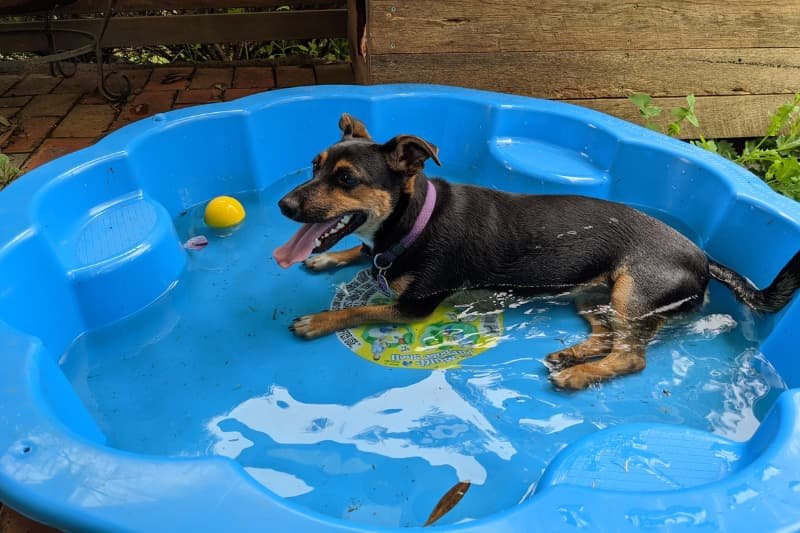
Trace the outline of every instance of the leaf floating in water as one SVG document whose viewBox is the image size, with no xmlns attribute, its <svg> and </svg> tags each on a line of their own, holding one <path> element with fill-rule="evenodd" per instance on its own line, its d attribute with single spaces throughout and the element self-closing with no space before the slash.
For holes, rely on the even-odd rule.
<svg viewBox="0 0 800 533">
<path fill-rule="evenodd" d="M 453 486 L 439 501 L 423 526 L 429 526 L 438 520 L 458 504 L 466 493 L 472 483 L 468 481 L 462 481 Z"/>
<path fill-rule="evenodd" d="M 183 245 L 184 248 L 190 250 L 199 250 L 203 248 L 208 245 L 208 239 L 202 235 L 192 237 L 186 241 Z"/>
</svg>

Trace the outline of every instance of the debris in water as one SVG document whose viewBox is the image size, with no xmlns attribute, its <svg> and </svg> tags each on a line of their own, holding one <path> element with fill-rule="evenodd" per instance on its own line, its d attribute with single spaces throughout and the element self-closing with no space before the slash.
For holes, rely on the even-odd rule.
<svg viewBox="0 0 800 533">
<path fill-rule="evenodd" d="M 438 520 L 458 504 L 466 493 L 472 483 L 468 481 L 462 481 L 453 486 L 439 501 L 423 526 L 429 526 Z"/>
<path fill-rule="evenodd" d="M 202 235 L 192 237 L 186 241 L 183 245 L 184 249 L 195 250 L 199 250 L 203 248 L 208 245 L 208 239 Z"/>
</svg>

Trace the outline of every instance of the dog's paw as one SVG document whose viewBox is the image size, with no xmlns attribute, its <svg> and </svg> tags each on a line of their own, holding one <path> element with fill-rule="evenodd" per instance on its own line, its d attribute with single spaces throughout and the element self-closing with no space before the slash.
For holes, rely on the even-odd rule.
<svg viewBox="0 0 800 533">
<path fill-rule="evenodd" d="M 545 357 L 544 362 L 545 366 L 552 372 L 560 371 L 576 364 L 578 361 L 573 352 L 570 348 L 549 354 Z"/>
<path fill-rule="evenodd" d="M 325 321 L 320 319 L 320 317 L 323 313 L 313 315 L 307 315 L 295 318 L 289 328 L 289 330 L 299 337 L 306 339 L 313 339 L 324 335 L 331 332 L 325 326 Z"/>
<path fill-rule="evenodd" d="M 311 271 L 318 272 L 337 267 L 342 265 L 342 263 L 334 258 L 328 253 L 323 253 L 308 258 L 303 263 L 304 266 Z"/>
<path fill-rule="evenodd" d="M 549 380 L 558 388 L 568 390 L 581 390 L 588 387 L 597 381 L 596 377 L 589 374 L 578 367 L 572 367 L 550 373 Z"/>
</svg>

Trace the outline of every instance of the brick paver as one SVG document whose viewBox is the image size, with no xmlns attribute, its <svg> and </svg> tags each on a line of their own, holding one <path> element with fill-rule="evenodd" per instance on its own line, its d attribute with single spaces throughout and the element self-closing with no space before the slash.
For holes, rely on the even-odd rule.
<svg viewBox="0 0 800 533">
<path fill-rule="evenodd" d="M 56 116 L 60 117 L 66 115 L 82 95 L 78 93 L 60 93 L 58 94 L 46 94 L 34 96 L 28 104 L 23 109 L 19 116 L 28 117 L 51 116 Z"/>
<path fill-rule="evenodd" d="M 0 532 L 5 533 L 56 533 L 56 530 L 42 524 L 33 521 L 24 516 L 19 514 L 7 507 L 2 507 L 0 510 Z"/>
<path fill-rule="evenodd" d="M 4 125 L 0 127 L 0 148 L 6 145 L 11 137 L 16 131 L 16 126 L 15 121 L 9 121 L 10 125 L 8 126 Z M 3 149 L 0 149 L 0 153 L 2 153 Z"/>
<path fill-rule="evenodd" d="M 4 94 L 7 90 L 21 79 L 21 76 L 13 74 L 5 74 L 0 76 L 0 94 Z"/>
<path fill-rule="evenodd" d="M 23 169 L 27 171 L 37 167 L 51 160 L 93 144 L 95 139 L 91 138 L 50 138 L 45 140 L 39 148 L 25 163 Z"/>
<path fill-rule="evenodd" d="M 126 76 L 130 83 L 130 89 L 132 94 L 137 94 L 143 90 L 150 80 L 153 70 L 151 69 L 106 69 L 106 73 L 115 71 Z M 110 76 L 107 83 L 110 89 L 117 90 L 117 85 L 114 84 L 115 80 L 114 76 Z"/>
<path fill-rule="evenodd" d="M 7 145 L 1 150 L 5 153 L 23 153 L 33 151 L 47 136 L 58 121 L 58 117 L 32 117 L 26 119 L 23 123 L 17 126 Z"/>
<path fill-rule="evenodd" d="M 32 98 L 32 96 L 16 96 L 12 97 L 0 97 L 0 108 L 16 107 L 19 108 L 24 107 Z"/>
<path fill-rule="evenodd" d="M 234 78 L 233 87 L 237 89 L 248 89 L 253 88 L 270 89 L 275 87 L 275 80 L 273 71 L 271 67 L 237 67 Z"/>
<path fill-rule="evenodd" d="M 29 157 L 31 153 L 19 153 L 15 154 L 8 154 L 11 164 L 21 169 L 23 168 L 25 163 Z M 2 531 L 1 527 L 0 531 Z"/>
<path fill-rule="evenodd" d="M 336 63 L 332 64 L 315 65 L 316 77 L 317 84 L 350 84 L 354 83 L 354 75 L 350 63 Z"/>
<path fill-rule="evenodd" d="M 181 90 L 187 87 L 194 71 L 194 67 L 182 67 L 178 68 L 164 68 L 154 70 L 148 82 L 144 87 L 144 91 L 156 91 L 160 90 L 167 91 L 176 89 Z"/>
<path fill-rule="evenodd" d="M 6 96 L 32 95 L 49 93 L 58 85 L 60 84 L 63 78 L 40 74 L 30 74 L 17 83 L 4 94 Z"/>
<path fill-rule="evenodd" d="M 121 113 L 110 129 L 115 130 L 132 122 L 152 115 L 170 110 L 173 106 L 177 91 L 152 91 L 146 90 L 135 96 L 132 101 L 123 105 Z"/>
<path fill-rule="evenodd" d="M 178 92 L 175 102 L 177 104 L 199 104 L 218 101 L 222 101 L 223 91 L 215 88 L 208 89 L 189 89 Z"/>
<path fill-rule="evenodd" d="M 264 92 L 268 89 L 256 88 L 237 89 L 229 89 L 225 91 L 224 96 L 225 101 L 235 100 L 235 99 L 246 96 L 263 92 Z"/>
<path fill-rule="evenodd" d="M 190 83 L 190 89 L 208 89 L 216 87 L 220 87 L 224 89 L 232 86 L 234 69 L 231 67 L 227 68 L 197 68 Z"/>
<path fill-rule="evenodd" d="M 314 70 L 310 67 L 288 66 L 280 66 L 275 68 L 276 80 L 276 87 L 281 88 L 310 85 L 315 85 Z"/>
<path fill-rule="evenodd" d="M 93 91 L 97 85 L 97 73 L 93 70 L 88 71 L 80 71 L 76 73 L 72 77 L 64 78 L 62 82 L 51 92 L 55 93 L 79 93 L 83 94 Z"/>
<path fill-rule="evenodd" d="M 79 104 L 74 107 L 53 132 L 52 137 L 66 137 L 95 138 L 106 132 L 114 119 L 116 114 L 115 110 L 109 105 L 99 105 Z"/>
<path fill-rule="evenodd" d="M 3 118 L 9 119 L 15 116 L 23 108 L 19 107 L 6 107 L 4 108 L 0 108 L 0 116 L 5 117 Z"/>
<path fill-rule="evenodd" d="M 331 64 L 312 67 L 285 66 L 274 68 L 270 66 L 217 67 L 175 67 L 119 68 L 131 81 L 132 94 L 127 102 L 114 104 L 107 101 L 96 92 L 96 72 L 90 67 L 84 66 L 72 77 L 64 79 L 41 74 L 0 74 L 0 114 L 12 123 L 6 139 L 0 138 L 0 150 L 9 155 L 18 166 L 31 169 L 51 159 L 86 146 L 108 132 L 154 114 L 210 102 L 235 99 L 275 88 L 277 79 L 280 87 L 324 83 L 352 83 L 352 72 L 348 64 Z M 161 82 L 172 77 L 167 84 Z M 112 77 L 108 83 L 115 84 Z M 107 72 L 115 69 L 108 67 Z"/>
</svg>

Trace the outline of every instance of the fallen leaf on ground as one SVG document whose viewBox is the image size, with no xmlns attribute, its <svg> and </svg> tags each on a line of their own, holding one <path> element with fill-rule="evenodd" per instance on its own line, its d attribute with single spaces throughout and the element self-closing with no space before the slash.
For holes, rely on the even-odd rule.
<svg viewBox="0 0 800 533">
<path fill-rule="evenodd" d="M 168 84 L 183 80 L 187 80 L 190 78 L 190 74 L 177 73 L 173 73 L 165 76 L 161 81 L 162 84 Z"/>
<path fill-rule="evenodd" d="M 149 109 L 149 105 L 145 103 L 143 103 L 131 107 L 131 110 L 134 115 L 139 115 L 137 116 L 145 115 L 148 113 Z"/>
</svg>

